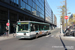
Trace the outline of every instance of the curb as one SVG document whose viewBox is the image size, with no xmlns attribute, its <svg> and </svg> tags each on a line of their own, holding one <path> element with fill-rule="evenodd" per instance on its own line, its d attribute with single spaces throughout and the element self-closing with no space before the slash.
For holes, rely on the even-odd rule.
<svg viewBox="0 0 75 50">
<path fill-rule="evenodd" d="M 75 37 L 71 36 L 64 36 L 60 34 L 57 34 L 56 37 L 59 38 L 61 37 L 64 41 L 65 40 L 75 41 Z"/>
<path fill-rule="evenodd" d="M 16 37 L 12 35 L 14 34 L 10 34 L 9 36 L 2 36 L 0 37 L 0 41 L 1 41 L 5 40 L 14 38 Z"/>
<path fill-rule="evenodd" d="M 5 40 L 15 38 L 13 37 L 1 37 L 0 40 L 1 41 Z"/>
<path fill-rule="evenodd" d="M 61 36 L 62 39 L 69 40 L 75 41 L 75 37 L 71 36 L 70 37 L 68 36 Z"/>
</svg>

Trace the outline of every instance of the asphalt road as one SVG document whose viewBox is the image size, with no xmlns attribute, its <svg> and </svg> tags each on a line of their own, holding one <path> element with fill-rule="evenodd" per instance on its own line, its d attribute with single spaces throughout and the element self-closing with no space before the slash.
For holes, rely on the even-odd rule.
<svg viewBox="0 0 75 50">
<path fill-rule="evenodd" d="M 59 31 L 60 31 L 58 28 L 56 29 L 51 33 L 51 35 L 44 36 L 40 37 L 36 39 L 30 39 L 32 40 L 26 39 L 19 40 L 15 38 L 7 40 L 1 41 L 0 42 L 0 50 L 69 50 L 67 49 L 71 50 L 75 50 L 74 48 L 75 44 L 75 42 L 74 41 L 70 41 L 62 40 L 60 36 L 60 38 L 53 38 L 56 36 L 51 37 L 53 36 L 50 36 L 53 35 L 57 34 L 58 32 Z"/>
</svg>

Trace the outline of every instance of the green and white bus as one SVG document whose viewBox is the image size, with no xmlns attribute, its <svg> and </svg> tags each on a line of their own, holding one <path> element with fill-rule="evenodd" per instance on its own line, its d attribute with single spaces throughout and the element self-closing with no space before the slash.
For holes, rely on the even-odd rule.
<svg viewBox="0 0 75 50">
<path fill-rule="evenodd" d="M 37 39 L 37 37 L 42 35 L 50 33 L 49 32 L 49 26 L 51 26 L 47 23 L 38 22 L 32 21 L 19 21 L 17 22 L 16 31 L 16 38 L 31 38 L 36 37 Z"/>
</svg>

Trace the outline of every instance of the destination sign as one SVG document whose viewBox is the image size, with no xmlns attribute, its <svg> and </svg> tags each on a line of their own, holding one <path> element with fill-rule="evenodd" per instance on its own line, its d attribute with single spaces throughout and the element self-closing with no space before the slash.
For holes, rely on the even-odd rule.
<svg viewBox="0 0 75 50">
<path fill-rule="evenodd" d="M 23 24 L 30 24 L 27 22 L 23 22 L 25 23 L 20 23 Z"/>
</svg>

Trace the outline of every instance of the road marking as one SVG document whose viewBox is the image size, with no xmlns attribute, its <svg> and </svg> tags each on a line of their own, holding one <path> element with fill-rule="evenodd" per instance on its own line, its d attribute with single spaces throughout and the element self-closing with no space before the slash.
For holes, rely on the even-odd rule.
<svg viewBox="0 0 75 50">
<path fill-rule="evenodd" d="M 50 37 L 50 35 L 45 36 L 48 37 Z"/>
<path fill-rule="evenodd" d="M 54 37 L 59 37 L 61 35 L 57 35 Z"/>
<path fill-rule="evenodd" d="M 54 35 L 46 35 L 48 36 L 44 36 L 47 37 L 54 37 Z"/>
<path fill-rule="evenodd" d="M 54 35 L 51 35 L 51 37 L 54 37 Z"/>
<path fill-rule="evenodd" d="M 46 35 L 48 36 L 44 36 L 47 37 L 59 37 L 59 35 Z"/>
</svg>

